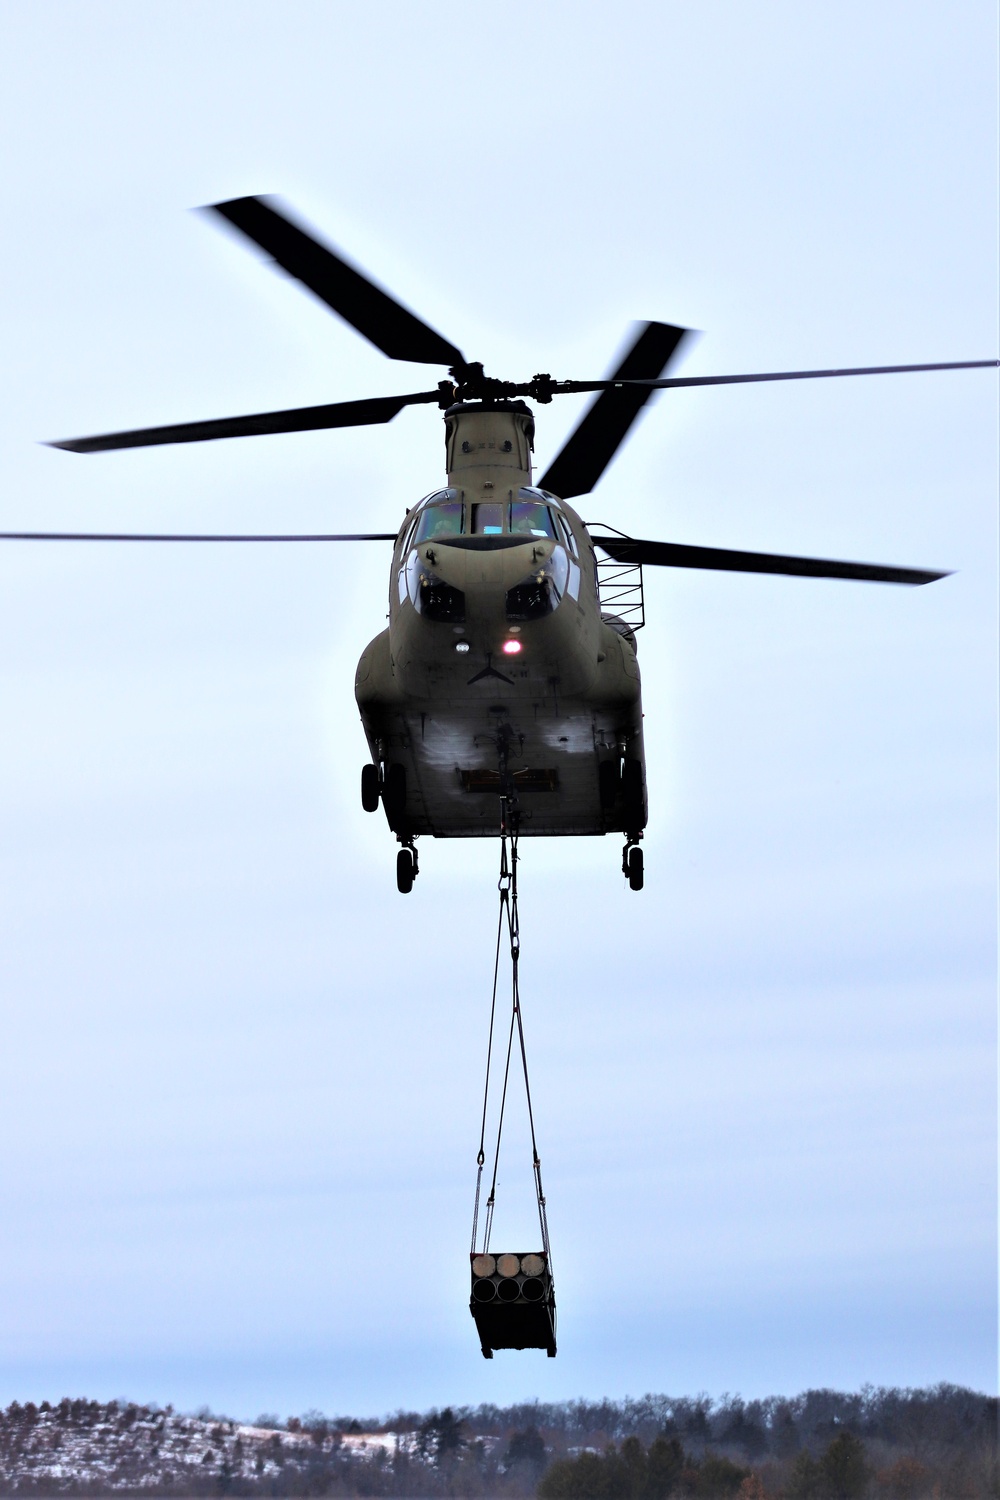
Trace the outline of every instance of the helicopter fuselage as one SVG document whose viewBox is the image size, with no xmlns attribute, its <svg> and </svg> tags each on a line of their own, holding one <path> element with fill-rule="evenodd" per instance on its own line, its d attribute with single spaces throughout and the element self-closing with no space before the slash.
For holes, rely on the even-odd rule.
<svg viewBox="0 0 1000 1500">
<path fill-rule="evenodd" d="M 522 835 L 601 835 L 620 830 L 637 839 L 646 821 L 640 678 L 633 632 L 620 621 L 602 617 L 593 544 L 580 515 L 554 495 L 531 487 L 532 414 L 520 401 L 453 407 L 446 415 L 449 484 L 408 512 L 394 548 L 390 578 L 389 626 L 367 646 L 357 669 L 356 696 L 390 825 L 403 841 L 422 834 L 438 837 L 495 837 L 513 816 Z"/>
<path fill-rule="evenodd" d="M 448 485 L 409 512 L 394 542 L 388 627 L 366 648 L 357 670 L 356 695 L 372 756 L 361 775 L 361 803 L 371 813 L 382 807 L 398 840 L 397 887 L 406 894 L 419 868 L 413 840 L 421 834 L 444 837 L 626 834 L 622 868 L 632 890 L 643 889 L 642 835 L 647 815 L 640 690 L 634 630 L 622 616 L 603 612 L 594 542 L 579 515 L 559 497 L 590 495 L 655 389 L 998 366 L 997 360 L 676 377 L 664 374 L 686 336 L 681 326 L 650 321 L 638 327 L 613 372 L 600 380 L 555 380 L 545 372 L 521 382 L 498 379 L 266 199 L 250 196 L 211 205 L 216 212 L 392 360 L 445 367 L 449 377 L 428 390 L 58 440 L 53 446 L 78 453 L 388 423 L 410 405 L 445 409 Z M 731 550 L 641 539 L 618 534 L 595 539 L 613 573 L 605 602 L 641 615 L 643 565 L 921 585 L 947 576 L 940 570 Z M 546 404 L 556 395 L 587 394 L 595 398 L 544 472 L 541 489 L 531 486 L 532 417 L 521 396 Z M 389 541 L 387 534 L 227 536 L 119 533 L 6 532 L 0 539 L 141 541 Z"/>
</svg>

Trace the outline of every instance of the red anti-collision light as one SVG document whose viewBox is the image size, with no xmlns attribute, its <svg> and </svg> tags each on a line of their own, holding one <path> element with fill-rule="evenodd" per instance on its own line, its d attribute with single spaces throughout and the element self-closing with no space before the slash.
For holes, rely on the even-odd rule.
<svg viewBox="0 0 1000 1500">
<path fill-rule="evenodd" d="M 503 646 L 503 652 L 508 655 L 514 655 L 520 653 L 522 649 L 522 644 L 519 640 L 513 639 L 507 639 Z"/>
</svg>

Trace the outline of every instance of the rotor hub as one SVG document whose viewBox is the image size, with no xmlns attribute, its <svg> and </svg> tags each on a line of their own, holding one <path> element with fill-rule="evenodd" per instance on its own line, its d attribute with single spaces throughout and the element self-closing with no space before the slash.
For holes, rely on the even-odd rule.
<svg viewBox="0 0 1000 1500">
<path fill-rule="evenodd" d="M 439 403 L 444 410 L 456 403 L 476 401 L 510 401 L 526 395 L 544 405 L 552 400 L 555 385 L 550 374 L 536 374 L 530 381 L 521 383 L 509 382 L 486 376 L 482 363 L 474 362 L 452 367 L 449 372 L 451 379 L 439 383 Z"/>
</svg>

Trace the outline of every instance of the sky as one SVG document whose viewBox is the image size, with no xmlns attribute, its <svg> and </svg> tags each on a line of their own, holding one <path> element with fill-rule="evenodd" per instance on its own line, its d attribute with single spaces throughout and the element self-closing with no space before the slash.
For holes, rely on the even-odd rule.
<svg viewBox="0 0 1000 1500">
<path fill-rule="evenodd" d="M 480 1401 L 955 1382 L 997 1390 L 996 965 L 997 374 L 983 371 L 663 392 L 581 511 L 638 537 L 955 569 L 927 589 L 647 569 L 642 665 L 650 807 L 644 892 L 626 889 L 617 839 L 525 841 L 521 868 L 522 992 L 559 1306 L 559 1354 L 480 1355 L 468 1309 L 467 1265 L 497 901 L 495 842 L 425 841 L 413 895 L 395 892 L 393 838 L 358 799 L 365 744 L 352 693 L 355 661 L 385 621 L 387 549 L 6 545 L 0 551 L 0 1266 L 0 1400 L 125 1396 L 231 1413 L 362 1413 Z M 443 482 L 443 433 L 433 408 L 410 408 L 389 426 L 77 457 L 39 445 L 46 438 L 421 389 L 444 372 L 392 364 L 296 285 L 192 207 L 248 193 L 274 193 L 495 376 L 596 378 L 610 368 L 635 319 L 695 328 L 679 374 L 995 358 L 997 354 L 997 12 L 992 2 L 782 3 L 557 0 L 462 12 L 400 4 L 3 0 L 0 529 L 395 531 L 406 506 Z M 500 1174 L 494 1245 L 534 1244 L 528 1146 L 518 1108 Z M 538 410 L 539 473 L 580 416 L 582 398 Z"/>
</svg>

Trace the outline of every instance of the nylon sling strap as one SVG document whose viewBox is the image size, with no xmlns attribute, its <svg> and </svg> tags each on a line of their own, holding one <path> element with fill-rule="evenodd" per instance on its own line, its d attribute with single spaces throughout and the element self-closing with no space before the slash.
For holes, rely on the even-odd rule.
<svg viewBox="0 0 1000 1500">
<path fill-rule="evenodd" d="M 508 836 L 505 831 L 501 837 L 500 874 L 498 884 L 500 904 L 495 959 L 485 1085 L 482 1114 L 472 1232 L 472 1253 L 475 1254 L 478 1234 L 482 1179 L 486 1157 L 485 1146 L 494 1042 L 501 947 L 505 925 L 508 934 L 511 962 L 511 1013 L 500 1102 L 490 1191 L 485 1206 L 483 1253 L 488 1253 L 492 1228 L 498 1168 L 515 1033 L 518 1039 L 531 1137 L 533 1171 L 543 1249 L 551 1267 L 551 1259 L 545 1198 L 542 1185 L 540 1156 L 537 1147 L 519 991 L 519 966 L 520 944 L 517 882 L 518 840 L 516 831 L 509 834 L 510 856 L 508 861 Z"/>
</svg>

